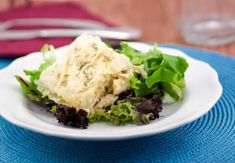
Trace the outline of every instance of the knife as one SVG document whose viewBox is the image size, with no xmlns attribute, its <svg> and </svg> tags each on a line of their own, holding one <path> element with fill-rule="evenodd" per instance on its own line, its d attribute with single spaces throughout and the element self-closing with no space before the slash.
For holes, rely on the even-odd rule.
<svg viewBox="0 0 235 163">
<path fill-rule="evenodd" d="M 105 39 L 125 40 L 134 40 L 140 38 L 141 34 L 139 30 L 138 29 L 128 28 L 123 29 L 125 28 L 120 29 L 116 28 L 107 28 L 103 29 L 50 29 L 30 30 L 14 30 L 0 31 L 0 40 L 24 40 L 36 38 L 46 38 L 51 37 L 49 38 L 56 37 L 76 37 L 84 33 L 92 34 Z"/>
<path fill-rule="evenodd" d="M 0 40 L 24 40 L 36 38 L 61 37 L 76 37 L 85 32 L 89 34 L 95 35 L 105 39 L 124 40 L 135 40 L 140 38 L 141 34 L 140 30 L 134 28 L 114 27 L 108 27 L 101 23 L 94 21 L 90 20 L 76 19 L 68 19 L 46 18 L 27 18 L 25 19 L 15 19 L 7 21 L 0 23 Z M 47 29 L 25 30 L 14 30 L 8 29 L 17 26 L 33 26 L 31 25 L 50 26 L 56 26 L 71 27 L 69 28 L 63 28 Z"/>
<path fill-rule="evenodd" d="M 73 19 L 55 18 L 19 18 L 17 19 L 13 19 L 5 21 L 0 23 L 0 30 L 6 30 L 10 28 L 12 28 L 16 26 L 57 26 L 75 28 L 105 28 L 106 26 L 105 24 L 95 21 L 91 20 L 79 19 Z"/>
</svg>

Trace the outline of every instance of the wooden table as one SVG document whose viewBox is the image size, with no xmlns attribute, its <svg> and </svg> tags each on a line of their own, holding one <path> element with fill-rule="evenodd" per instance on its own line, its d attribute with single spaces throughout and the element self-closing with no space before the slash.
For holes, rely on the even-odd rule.
<svg viewBox="0 0 235 163">
<path fill-rule="evenodd" d="M 178 10 L 179 4 L 179 0 L 117 0 L 72 0 L 76 3 L 79 3 L 92 12 L 115 24 L 122 26 L 129 26 L 136 27 L 142 30 L 143 34 L 141 41 L 155 41 L 159 43 L 174 43 L 203 48 L 221 52 L 235 57 L 235 42 L 228 45 L 216 47 L 196 46 L 188 43 L 184 41 L 182 37 L 178 32 L 176 28 L 176 22 L 175 24 L 176 17 Z M 5 0 L 1 0 L 1 5 L 0 9 L 6 9 L 9 1 Z M 16 0 L 17 3 L 14 5 L 22 5 L 24 0 Z M 38 2 L 46 0 L 33 0 L 36 1 L 32 4 L 36 5 L 44 2 Z M 66 1 L 64 0 L 57 0 L 60 1 Z"/>
</svg>

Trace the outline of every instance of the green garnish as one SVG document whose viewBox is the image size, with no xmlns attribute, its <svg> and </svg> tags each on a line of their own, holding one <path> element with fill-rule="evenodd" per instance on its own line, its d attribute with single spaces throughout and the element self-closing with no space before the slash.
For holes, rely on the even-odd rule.
<svg viewBox="0 0 235 163">
<path fill-rule="evenodd" d="M 89 122 L 92 123 L 99 121 L 103 121 L 110 122 L 116 125 L 133 124 L 146 124 L 150 122 L 151 118 L 153 118 L 153 114 L 152 113 L 142 114 L 136 110 L 136 105 L 135 105 L 129 101 L 119 101 L 116 105 L 112 105 L 109 111 L 101 110 L 97 110 L 91 113 L 89 117 Z"/>
<path fill-rule="evenodd" d="M 173 56 L 165 54 L 157 49 L 157 45 L 155 45 L 153 49 L 146 53 L 142 53 L 135 50 L 126 43 L 122 41 L 121 45 L 121 49 L 119 52 L 127 56 L 131 61 L 133 65 L 138 66 L 142 64 L 144 65 L 144 69 L 147 73 L 147 78 L 145 78 L 139 74 L 135 73 L 135 74 L 130 80 L 130 84 L 132 89 L 134 89 L 136 96 L 146 96 L 156 94 L 161 89 L 164 93 L 168 94 L 176 101 L 182 99 L 183 91 L 185 87 L 184 74 L 188 66 L 188 64 L 184 58 L 179 56 Z"/>
<path fill-rule="evenodd" d="M 93 123 L 97 121 L 108 121 L 113 123 L 116 125 L 120 125 L 128 123 L 131 123 L 136 121 L 137 115 L 136 111 L 133 110 L 133 107 L 131 103 L 129 102 L 120 102 L 116 105 L 112 105 L 110 109 L 106 112 L 105 110 L 97 110 L 93 113 L 90 115 L 89 120 L 90 123 Z"/>
<path fill-rule="evenodd" d="M 53 105 L 49 111 L 53 113 L 56 113 L 57 109 L 57 108 L 54 104 L 54 107 Z"/>
<path fill-rule="evenodd" d="M 43 97 L 41 93 L 37 88 L 37 84 L 36 84 L 40 77 L 42 71 L 43 71 L 48 67 L 54 63 L 56 59 L 55 56 L 54 47 L 51 45 L 47 45 L 46 43 L 41 50 L 43 58 L 43 62 L 39 67 L 37 70 L 24 70 L 25 75 L 28 76 L 29 76 L 29 81 L 28 81 L 17 75 L 15 76 L 18 82 L 20 83 L 21 87 L 22 90 L 25 95 L 33 101 L 37 102 L 41 102 L 45 105 L 47 106 L 51 106 L 54 105 L 54 102 L 52 101 L 47 97 Z"/>
</svg>

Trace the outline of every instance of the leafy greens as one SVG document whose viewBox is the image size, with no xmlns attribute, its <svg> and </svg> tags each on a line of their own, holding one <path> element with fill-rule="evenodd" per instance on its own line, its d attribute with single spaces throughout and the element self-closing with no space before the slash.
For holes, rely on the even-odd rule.
<svg viewBox="0 0 235 163">
<path fill-rule="evenodd" d="M 88 115 L 89 121 L 87 118 L 87 112 L 80 108 L 79 111 L 71 107 L 55 103 L 47 97 L 44 97 L 37 87 L 37 83 L 42 72 L 51 65 L 55 63 L 56 58 L 55 57 L 54 47 L 50 45 L 44 45 L 41 50 L 44 62 L 41 64 L 37 70 L 24 70 L 25 75 L 29 77 L 29 81 L 28 81 L 17 75 L 16 78 L 19 83 L 24 94 L 33 101 L 41 103 L 47 107 L 49 107 L 49 111 L 53 113 L 57 117 L 58 121 L 71 126 L 79 126 L 84 128 L 88 125 L 88 121 L 92 123 L 99 121 L 106 121 L 114 123 L 116 125 L 123 125 L 128 123 L 137 124 L 145 124 L 154 119 L 159 118 L 159 113 L 162 109 L 162 96 L 167 94 L 172 97 L 176 101 L 181 100 L 183 95 L 183 90 L 185 87 L 184 74 L 188 66 L 188 64 L 185 59 L 179 56 L 173 56 L 165 54 L 157 49 L 156 44 L 153 49 L 146 53 L 144 53 L 137 51 L 124 42 L 120 42 L 121 49 L 117 50 L 118 52 L 127 56 L 133 65 L 142 67 L 146 73 L 146 76 L 137 71 L 134 74 L 130 79 L 130 88 L 131 88 L 125 96 L 121 98 L 121 94 L 119 95 L 119 99 L 107 109 L 98 109 L 92 112 Z"/>
<path fill-rule="evenodd" d="M 161 94 L 158 95 L 154 95 L 152 98 L 148 99 L 135 97 L 128 98 L 130 99 L 120 100 L 116 103 L 118 104 L 113 105 L 107 110 L 97 110 L 91 113 L 89 117 L 90 124 L 99 121 L 106 121 L 114 123 L 116 125 L 123 125 L 128 123 L 137 124 L 146 124 L 150 122 L 150 120 L 153 120 L 160 117 L 158 113 L 162 110 L 162 105 Z"/>
<path fill-rule="evenodd" d="M 168 94 L 176 101 L 182 99 L 183 94 L 183 90 L 185 87 L 184 74 L 188 66 L 188 64 L 184 58 L 179 56 L 173 56 L 165 54 L 157 49 L 156 44 L 153 49 L 146 53 L 142 53 L 134 49 L 124 42 L 121 43 L 121 49 L 117 51 L 127 56 L 130 60 L 133 65 L 138 66 L 143 65 L 145 70 L 147 74 L 147 78 L 143 77 L 141 74 L 137 73 L 130 79 L 130 84 L 132 89 L 134 89 L 136 96 L 147 96 L 152 95 L 158 93 L 162 90 L 164 94 Z"/>
<path fill-rule="evenodd" d="M 15 76 L 17 80 L 20 84 L 23 92 L 27 97 L 33 101 L 42 103 L 43 104 L 46 106 L 51 107 L 55 105 L 55 103 L 47 97 L 43 97 L 41 93 L 37 88 L 37 84 L 36 84 L 39 79 L 42 72 L 43 71 L 48 67 L 54 63 L 56 59 L 55 56 L 54 47 L 51 45 L 47 45 L 47 44 L 43 46 L 41 50 L 43 58 L 43 62 L 37 70 L 24 70 L 25 75 L 28 76 L 29 76 L 29 81 L 28 81 L 17 75 Z"/>
</svg>

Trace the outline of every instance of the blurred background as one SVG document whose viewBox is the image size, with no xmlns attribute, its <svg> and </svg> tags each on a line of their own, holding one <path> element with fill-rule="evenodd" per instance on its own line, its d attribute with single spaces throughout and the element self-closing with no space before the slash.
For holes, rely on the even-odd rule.
<svg viewBox="0 0 235 163">
<path fill-rule="evenodd" d="M 185 41 L 184 37 L 179 33 L 182 33 L 179 28 L 181 28 L 177 22 L 180 22 L 187 13 L 182 13 L 182 0 L 172 0 L 168 1 L 164 0 L 122 0 L 124 1 L 116 0 L 53 0 L 1 0 L 0 11 L 2 13 L 10 10 L 19 8 L 25 6 L 37 6 L 54 3 L 72 3 L 83 7 L 90 13 L 103 19 L 107 22 L 115 26 L 124 26 L 133 27 L 137 28 L 141 30 L 142 34 L 141 38 L 138 40 L 142 41 L 164 43 L 173 43 L 213 50 L 219 51 L 225 53 L 235 56 L 235 45 L 234 41 L 229 41 L 229 43 L 223 44 L 219 44 L 215 46 L 206 45 L 194 43 L 190 43 L 190 41 Z M 202 6 L 209 6 L 208 2 L 212 0 L 204 1 L 206 0 L 194 0 Z M 228 3 L 224 8 L 228 10 L 235 7 Z M 234 28 L 230 36 L 235 33 Z M 193 0 L 185 0 L 189 2 Z M 229 3 L 232 3 L 233 0 Z M 235 10 L 230 11 L 234 12 Z"/>
</svg>

